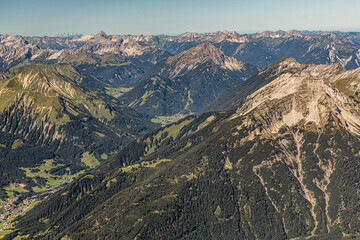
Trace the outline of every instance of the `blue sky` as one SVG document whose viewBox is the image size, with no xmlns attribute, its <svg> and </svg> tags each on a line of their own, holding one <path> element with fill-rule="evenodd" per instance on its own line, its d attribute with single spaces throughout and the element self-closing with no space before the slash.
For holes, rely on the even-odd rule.
<svg viewBox="0 0 360 240">
<path fill-rule="evenodd" d="M 93 34 L 103 30 L 109 34 L 178 34 L 186 32 L 211 32 L 219 30 L 231 30 L 243 33 L 252 33 L 267 30 L 288 30 L 292 29 L 307 30 L 327 30 L 360 31 L 360 14 L 357 13 L 360 8 L 360 0 L 354 0 L 239 0 L 157 0 L 63 0 L 59 1 L 51 0 L 0 0 L 0 34 L 21 35 L 34 36 L 51 35 L 74 32 L 88 34 Z"/>
</svg>

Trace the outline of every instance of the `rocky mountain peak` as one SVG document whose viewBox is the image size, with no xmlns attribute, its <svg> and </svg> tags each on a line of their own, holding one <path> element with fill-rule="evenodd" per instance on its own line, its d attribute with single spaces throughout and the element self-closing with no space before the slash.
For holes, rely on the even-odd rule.
<svg viewBox="0 0 360 240">
<path fill-rule="evenodd" d="M 183 37 L 194 37 L 200 34 L 197 33 L 195 32 L 186 32 L 178 36 Z"/>
<path fill-rule="evenodd" d="M 282 59 L 270 65 L 261 71 L 258 75 L 266 75 L 267 77 L 276 76 L 287 73 L 302 75 L 306 75 L 321 78 L 327 78 L 336 74 L 342 73 L 346 71 L 342 64 L 337 62 L 337 63 L 330 65 L 301 64 L 295 60 L 297 59 L 290 57 L 283 57 Z"/>
<path fill-rule="evenodd" d="M 217 32 L 215 32 L 219 35 L 226 35 L 237 36 L 241 36 L 235 31 L 222 30 Z"/>
<path fill-rule="evenodd" d="M 270 68 L 275 66 L 279 67 L 279 66 L 287 68 L 288 67 L 299 67 L 297 68 L 301 67 L 301 65 L 295 58 L 291 57 L 288 57 L 286 56 L 284 57 L 278 61 L 270 65 L 266 68 Z"/>
<path fill-rule="evenodd" d="M 222 57 L 226 55 L 220 50 L 213 45 L 213 44 L 207 42 L 202 44 L 201 44 L 187 51 L 189 52 L 186 53 L 196 54 L 199 56 L 207 56 L 211 58 L 212 57 L 217 57 L 221 56 Z"/>
<path fill-rule="evenodd" d="M 269 31 L 265 31 L 258 34 L 256 34 L 255 33 L 254 38 L 266 37 L 264 38 L 278 38 L 282 36 L 283 34 L 276 32 Z"/>
<path fill-rule="evenodd" d="M 267 78 L 270 77 L 277 76 L 284 73 L 288 72 L 292 72 L 293 73 L 301 71 L 304 67 L 305 66 L 301 64 L 296 61 L 295 58 L 291 57 L 283 57 L 283 58 L 276 62 L 270 65 L 261 71 L 260 70 L 259 75 L 262 75 Z"/>
<path fill-rule="evenodd" d="M 221 68 L 231 70 L 242 70 L 245 65 L 245 63 L 233 57 L 226 56 L 223 52 L 210 43 L 204 43 L 185 51 L 175 56 L 167 58 L 167 64 L 172 64 L 177 65 L 173 75 L 174 76 L 176 75 L 184 69 L 190 70 L 194 68 L 199 64 L 201 64 L 207 61 L 211 61 L 215 64 L 220 66 Z"/>
<path fill-rule="evenodd" d="M 303 123 L 306 127 L 315 125 L 317 129 L 320 129 L 332 119 L 338 119 L 337 123 L 350 132 L 360 135 L 360 117 L 356 110 L 356 102 L 352 99 L 348 97 L 331 83 L 333 78 L 337 78 L 344 75 L 344 71 L 341 64 L 327 65 L 300 64 L 288 57 L 278 64 L 280 70 L 282 65 L 289 68 L 282 68 L 283 72 L 279 74 L 275 80 L 247 97 L 237 111 L 232 117 L 232 119 L 239 117 L 252 115 L 265 126 L 265 130 L 270 133 L 277 133 L 279 129 L 285 126 L 291 126 Z"/>
<path fill-rule="evenodd" d="M 284 35 L 284 37 L 302 37 L 301 33 L 300 33 L 296 30 L 291 30 L 287 31 Z"/>
<path fill-rule="evenodd" d="M 107 34 L 103 31 L 102 30 L 97 34 L 96 35 L 97 37 L 101 37 L 106 38 L 107 36 Z"/>
</svg>

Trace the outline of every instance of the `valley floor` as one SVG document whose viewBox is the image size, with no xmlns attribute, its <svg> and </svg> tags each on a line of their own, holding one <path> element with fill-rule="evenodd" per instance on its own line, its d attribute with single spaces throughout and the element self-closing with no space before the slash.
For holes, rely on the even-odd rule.
<svg viewBox="0 0 360 240">
<path fill-rule="evenodd" d="M 57 185 L 52 186 L 48 185 L 41 189 L 35 192 L 35 194 L 27 197 L 17 196 L 11 196 L 7 199 L 1 202 L 0 203 L 0 240 L 4 236 L 12 232 L 12 225 L 15 218 L 25 213 L 36 205 L 36 204 L 41 202 L 46 199 L 53 194 L 57 192 L 73 180 L 73 179 L 78 177 L 82 172 L 78 173 L 73 175 L 69 177 L 63 177 L 60 182 L 59 180 Z"/>
</svg>

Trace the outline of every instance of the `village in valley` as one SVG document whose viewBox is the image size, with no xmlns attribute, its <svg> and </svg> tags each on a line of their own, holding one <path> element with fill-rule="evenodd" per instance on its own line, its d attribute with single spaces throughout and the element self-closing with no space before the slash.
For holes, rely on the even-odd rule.
<svg viewBox="0 0 360 240">
<path fill-rule="evenodd" d="M 12 196 L 0 203 L 0 239 L 3 234 L 1 233 L 11 231 L 12 223 L 15 218 L 21 215 L 29 210 L 34 207 L 37 203 L 41 202 L 64 187 L 68 183 L 72 181 L 75 178 L 79 176 L 81 172 L 76 174 L 71 176 L 62 177 L 62 181 L 60 185 L 56 186 L 50 186 L 48 185 L 43 188 L 41 192 L 38 192 L 33 195 L 24 197 L 20 194 L 16 196 Z"/>
<path fill-rule="evenodd" d="M 151 119 L 151 121 L 155 123 L 159 123 L 163 126 L 164 126 L 171 123 L 175 122 L 186 117 L 190 115 L 191 114 L 183 114 L 179 113 L 171 116 L 158 116 L 155 118 Z"/>
</svg>

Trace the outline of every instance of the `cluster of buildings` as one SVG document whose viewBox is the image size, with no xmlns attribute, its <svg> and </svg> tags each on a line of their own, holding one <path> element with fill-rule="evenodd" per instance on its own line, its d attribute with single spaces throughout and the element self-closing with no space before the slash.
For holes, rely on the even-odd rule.
<svg viewBox="0 0 360 240">
<path fill-rule="evenodd" d="M 11 223 L 11 220 L 20 215 L 32 207 L 33 207 L 36 202 L 45 199 L 52 194 L 60 190 L 64 186 L 46 186 L 45 190 L 29 197 L 24 200 L 19 204 L 15 206 L 14 204 L 18 199 L 18 197 L 12 197 L 1 203 L 0 204 L 0 232 L 10 227 Z M 71 181 L 81 173 L 78 173 L 73 176 L 69 177 L 63 177 L 64 182 L 67 183 Z"/>
<path fill-rule="evenodd" d="M 3 223 L 0 226 L 0 231 L 2 231 L 8 228 L 11 224 L 10 225 L 11 220 L 20 215 L 26 211 L 30 208 L 33 207 L 35 202 L 45 199 L 50 195 L 55 193 L 56 192 L 61 189 L 58 187 L 53 187 L 47 186 L 46 190 L 40 193 L 34 195 L 25 199 L 21 203 L 16 206 L 15 207 L 13 203 L 17 201 L 18 197 L 13 197 L 8 199 L 7 201 L 0 204 L 0 224 Z"/>
<path fill-rule="evenodd" d="M 171 116 L 167 117 L 163 120 L 162 124 L 168 124 L 179 120 L 188 116 L 190 114 L 178 114 Z"/>
<path fill-rule="evenodd" d="M 27 198 L 21 202 L 21 203 L 16 206 L 14 206 L 13 202 L 17 201 L 18 197 L 9 198 L 7 201 L 0 204 L 0 224 L 2 221 L 2 225 L 0 227 L 0 231 L 2 231 L 8 228 L 11 224 L 10 225 L 11 220 L 20 215 L 32 207 L 33 207 L 34 203 L 38 201 L 46 198 L 51 194 L 56 193 L 59 189 L 60 188 L 51 187 L 50 188 L 45 190 L 45 191 L 32 196 Z"/>
</svg>

